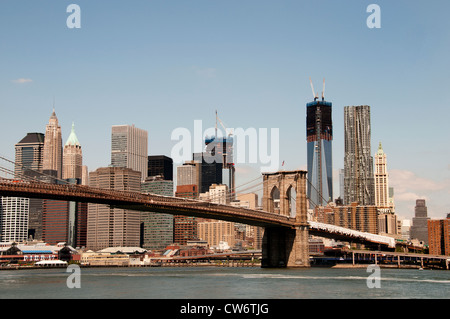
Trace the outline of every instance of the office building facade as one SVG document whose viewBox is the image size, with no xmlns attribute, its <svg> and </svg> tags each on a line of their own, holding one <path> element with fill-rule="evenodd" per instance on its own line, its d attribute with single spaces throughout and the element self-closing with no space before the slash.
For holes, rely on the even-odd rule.
<svg viewBox="0 0 450 319">
<path fill-rule="evenodd" d="M 37 176 L 36 172 L 42 172 L 43 168 L 44 146 L 45 135 L 41 133 L 29 133 L 15 145 L 15 178 L 20 179 L 26 176 Z"/>
<path fill-rule="evenodd" d="M 152 156 L 148 156 L 148 177 L 156 176 L 160 176 L 165 180 L 173 180 L 173 162 L 172 158 L 162 155 L 150 155 Z"/>
<path fill-rule="evenodd" d="M 166 214 L 150 212 L 141 212 L 141 247 L 146 249 L 155 250 L 161 250 L 174 242 L 173 238 L 174 230 L 173 232 L 174 216 L 171 214 Z M 173 196 L 174 194 L 173 181 L 164 179 L 158 176 L 148 177 L 141 185 L 141 192 L 169 196 Z"/>
<path fill-rule="evenodd" d="M 95 251 L 109 247 L 137 247 L 140 243 L 140 212 L 125 209 L 113 208 L 107 205 L 97 204 L 88 204 L 87 232 L 87 248 Z M 115 190 L 131 191 L 140 192 L 141 173 L 128 168 L 118 167 L 104 167 L 90 173 L 89 178 L 89 186 L 99 188 Z"/>
<path fill-rule="evenodd" d="M 42 178 L 43 169 L 44 147 L 45 135 L 42 133 L 37 133 L 29 133 L 15 145 L 15 178 L 18 179 L 31 178 L 39 180 Z M 29 206 L 28 213 L 28 238 L 40 240 L 42 239 L 42 206 L 43 200 L 38 198 L 31 198 L 27 201 Z"/>
<path fill-rule="evenodd" d="M 197 185 L 198 189 L 201 189 L 202 175 L 202 166 L 200 162 L 194 161 L 188 161 L 177 167 L 177 186 L 190 185 Z"/>
<path fill-rule="evenodd" d="M 198 222 L 199 218 L 191 216 L 174 215 L 174 233 L 173 237 L 174 243 L 177 243 L 181 245 L 186 245 L 188 241 L 194 240 L 198 240 Z M 175 196 L 177 197 L 193 199 L 198 199 L 199 195 L 198 188 L 198 184 L 191 184 L 189 185 L 177 185 Z"/>
<path fill-rule="evenodd" d="M 80 202 L 53 200 L 44 199 L 42 205 L 42 240 L 50 244 L 55 244 L 63 242 L 73 247 L 86 247 L 87 227 L 87 220 L 88 204 Z M 81 179 L 65 179 L 65 180 L 55 182 L 58 184 L 81 184 Z"/>
<path fill-rule="evenodd" d="M 200 170 L 200 174 L 199 189 L 201 193 L 207 192 L 210 186 L 214 184 L 222 184 L 223 176 L 223 165 L 221 156 L 217 155 L 213 152 L 213 153 L 204 152 L 202 153 L 193 153 L 193 161 L 200 163 L 201 168 Z M 221 160 L 217 162 L 217 158 Z"/>
<path fill-rule="evenodd" d="M 29 198 L 11 197 L 0 197 L 0 237 L 2 242 L 21 242 L 27 240 L 28 236 L 29 201 Z"/>
<path fill-rule="evenodd" d="M 319 222 L 338 226 L 351 229 L 358 231 L 371 233 L 374 234 L 378 234 L 378 216 L 377 207 L 373 205 L 367 206 L 358 205 L 358 203 L 353 203 L 350 205 L 336 205 L 332 204 L 324 207 L 315 207 L 314 211 L 313 220 Z"/>
<path fill-rule="evenodd" d="M 128 168 L 141 173 L 141 180 L 143 181 L 148 175 L 148 132 L 133 125 L 112 125 L 111 142 L 111 165 L 114 167 Z"/>
<path fill-rule="evenodd" d="M 446 219 L 434 220 L 428 220 L 428 236 L 429 250 L 429 254 L 438 255 L 443 255 L 450 256 L 450 214 L 448 214 Z"/>
</svg>

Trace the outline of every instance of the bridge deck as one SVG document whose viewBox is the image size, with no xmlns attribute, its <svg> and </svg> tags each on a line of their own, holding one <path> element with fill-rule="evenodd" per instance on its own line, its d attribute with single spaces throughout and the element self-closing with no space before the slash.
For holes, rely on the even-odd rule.
<svg viewBox="0 0 450 319">
<path fill-rule="evenodd" d="M 182 215 L 237 222 L 249 225 L 264 227 L 278 227 L 293 228 L 299 225 L 294 218 L 259 210 L 255 210 L 197 200 L 136 192 L 100 189 L 79 185 L 60 185 L 37 182 L 20 181 L 5 179 L 0 179 L 0 196 L 36 198 L 110 205 L 114 207 L 142 211 L 146 211 L 176 215 Z M 309 232 L 318 236 L 336 238 L 349 241 L 373 243 L 393 248 L 396 244 L 394 238 L 356 231 L 341 227 L 309 221 Z"/>
</svg>

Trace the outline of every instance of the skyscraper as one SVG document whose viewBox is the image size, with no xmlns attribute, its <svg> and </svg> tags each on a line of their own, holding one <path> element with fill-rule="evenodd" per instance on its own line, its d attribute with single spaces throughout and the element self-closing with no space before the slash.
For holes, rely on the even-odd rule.
<svg viewBox="0 0 450 319">
<path fill-rule="evenodd" d="M 110 247 L 138 247 L 140 243 L 140 212 L 126 209 L 113 208 L 108 205 L 98 204 L 89 204 L 88 208 L 87 229 L 87 248 L 94 250 L 98 250 Z M 128 168 L 116 167 L 104 167 L 90 173 L 89 180 L 89 186 L 98 188 L 140 192 L 141 173 Z"/>
<path fill-rule="evenodd" d="M 128 168 L 140 172 L 142 182 L 148 175 L 148 132 L 133 125 L 117 125 L 112 126 L 111 145 L 111 165 L 114 167 L 119 167 Z"/>
<path fill-rule="evenodd" d="M 333 137 L 332 124 L 332 103 L 324 100 L 324 96 L 322 93 L 322 100 L 318 101 L 316 95 L 313 102 L 307 103 L 306 131 L 307 147 L 307 169 L 308 173 L 307 196 L 309 200 L 310 209 L 316 206 L 325 206 L 328 202 L 333 200 L 332 160 L 332 141 Z"/>
<path fill-rule="evenodd" d="M 371 135 L 370 112 L 370 106 L 363 105 L 361 106 L 348 106 L 344 107 L 345 148 L 344 167 L 344 202 L 347 206 L 354 202 L 358 202 L 361 205 L 375 205 L 375 199 L 374 181 L 373 170 L 373 159 L 371 155 Z"/>
<path fill-rule="evenodd" d="M 44 150 L 44 134 L 40 133 L 29 133 L 15 145 L 15 178 L 22 179 L 25 177 L 31 177 L 39 180 L 42 179 Z M 42 206 L 43 200 L 38 198 L 31 198 L 24 201 L 17 199 L 13 200 L 13 199 L 8 200 L 8 205 L 4 208 L 23 207 L 24 202 L 28 207 L 26 212 L 27 216 L 28 234 L 25 238 L 31 237 L 38 240 L 42 239 Z M 21 224 L 16 226 L 20 228 L 24 225 L 23 224 L 20 220 Z M 21 213 L 25 214 L 23 208 Z"/>
<path fill-rule="evenodd" d="M 54 244 L 60 242 L 64 242 L 74 247 L 86 246 L 86 235 L 87 203 L 72 202 L 44 199 L 42 206 L 42 239 L 48 243 Z M 82 178 L 82 155 L 81 146 L 75 133 L 74 124 L 72 124 L 71 132 L 64 146 L 63 152 L 62 171 L 62 180 L 47 180 L 47 182 L 59 184 L 81 184 Z M 45 170 L 44 173 L 49 174 Z"/>
<path fill-rule="evenodd" d="M 23 176 L 37 176 L 36 172 L 42 172 L 43 166 L 44 142 L 44 134 L 40 133 L 29 133 L 15 145 L 15 177 L 18 179 L 23 178 Z"/>
<path fill-rule="evenodd" d="M 380 141 L 377 153 L 375 155 L 375 170 L 374 174 L 375 182 L 375 204 L 378 208 L 380 210 L 384 212 L 388 211 L 390 207 L 389 184 L 387 168 L 387 164 L 386 155 L 383 150 L 381 142 Z"/>
<path fill-rule="evenodd" d="M 431 219 L 427 215 L 427 207 L 424 199 L 417 199 L 415 209 L 415 216 L 412 220 L 412 224 L 410 230 L 410 238 L 425 242 L 423 243 L 428 244 L 428 221 Z"/>
<path fill-rule="evenodd" d="M 82 151 L 81 146 L 75 133 L 74 123 L 72 125 L 71 132 L 65 144 L 63 151 L 63 171 L 62 175 L 63 179 L 82 179 Z"/>
<path fill-rule="evenodd" d="M 163 179 L 172 181 L 173 179 L 173 162 L 172 158 L 162 155 L 150 155 L 152 156 L 148 156 L 148 177 L 158 176 L 162 176 Z"/>
<path fill-rule="evenodd" d="M 174 242 L 173 239 L 173 232 L 174 216 L 170 214 L 157 213 L 151 212 L 141 212 L 142 227 L 141 242 L 143 248 L 155 250 L 156 249 L 163 249 Z M 152 177 L 148 177 L 141 185 L 141 192 L 155 194 L 173 197 L 174 195 L 174 190 L 173 181 L 164 179 L 160 176 L 156 176 Z"/>
<path fill-rule="evenodd" d="M 43 166 L 43 170 L 48 171 L 54 171 L 55 176 L 58 178 L 62 178 L 62 140 L 61 127 L 60 127 L 54 109 L 46 127 L 44 145 Z"/>
<path fill-rule="evenodd" d="M 203 174 L 210 174 L 202 184 L 204 188 L 203 191 L 206 192 L 208 187 L 215 183 L 216 184 L 227 184 L 230 195 L 233 199 L 235 196 L 235 171 L 233 149 L 234 140 L 231 133 L 226 137 L 217 137 L 217 121 L 216 124 L 216 133 L 214 137 L 205 137 L 205 144 L 206 147 L 205 152 L 201 153 L 202 157 L 200 159 L 200 154 L 196 153 L 192 154 L 194 160 L 202 161 L 203 170 Z M 216 113 L 216 120 L 220 120 L 217 115 L 217 110 Z"/>
<path fill-rule="evenodd" d="M 199 163 L 201 167 L 200 171 L 200 175 L 199 188 L 200 192 L 207 192 L 212 184 L 222 184 L 222 179 L 223 177 L 222 172 L 223 168 L 223 164 L 221 160 L 221 156 L 217 156 L 221 161 L 216 161 L 216 156 L 210 153 L 206 152 L 200 153 L 193 153 L 193 160 Z"/>
<path fill-rule="evenodd" d="M 19 242 L 27 240 L 28 234 L 29 201 L 29 198 L 11 197 L 0 197 L 0 241 L 7 242 L 12 241 Z"/>
<path fill-rule="evenodd" d="M 201 189 L 202 181 L 201 177 L 202 175 L 202 166 L 200 162 L 194 161 L 187 161 L 182 165 L 177 167 L 177 186 L 190 185 L 197 185 L 198 189 Z"/>
</svg>

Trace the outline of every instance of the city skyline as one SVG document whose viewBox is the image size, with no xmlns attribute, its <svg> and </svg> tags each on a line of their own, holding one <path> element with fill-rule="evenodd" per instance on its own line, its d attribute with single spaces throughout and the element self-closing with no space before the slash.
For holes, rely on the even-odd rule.
<svg viewBox="0 0 450 319">
<path fill-rule="evenodd" d="M 12 159 L 14 155 L 14 144 L 30 132 L 43 133 L 54 103 L 64 141 L 68 138 L 72 121 L 77 123 L 77 135 L 83 147 L 83 161 L 90 171 L 109 165 L 109 142 L 111 126 L 124 124 L 135 125 L 149 132 L 149 155 L 169 155 L 173 143 L 169 136 L 176 127 L 193 128 L 194 120 L 202 119 L 205 127 L 214 127 L 214 110 L 218 109 L 223 120 L 232 127 L 280 127 L 280 160 L 285 162 L 283 169 L 306 169 L 305 106 L 310 100 L 309 76 L 315 84 L 325 76 L 327 84 L 326 95 L 333 104 L 333 140 L 334 198 L 339 194 L 338 170 L 344 167 L 343 105 L 371 105 L 372 120 L 372 157 L 380 141 L 389 159 L 389 173 L 398 215 L 404 218 L 413 218 L 415 199 L 426 198 L 430 218 L 441 218 L 447 214 L 450 183 L 450 165 L 445 118 L 450 114 L 447 105 L 450 98 L 443 93 L 448 86 L 449 23 L 445 15 L 447 3 L 396 2 L 378 1 L 382 15 L 382 29 L 372 30 L 365 25 L 367 3 L 344 6 L 329 1 L 305 5 L 287 1 L 277 4 L 267 1 L 242 3 L 209 3 L 143 4 L 141 10 L 121 4 L 103 5 L 80 1 L 82 25 L 80 30 L 70 30 L 65 24 L 67 3 L 52 5 L 25 1 L 27 10 L 21 10 L 19 5 L 11 3 L 1 5 L 0 33 L 4 41 L 0 95 L 0 106 L 9 115 L 0 121 L 5 138 L 0 143 L 0 154 Z M 261 175 L 257 165 L 236 165 L 236 186 Z M 323 23 L 310 30 L 319 13 L 323 16 Z M 328 53 L 315 50 L 317 44 L 334 49 Z M 431 105 L 437 109 L 439 117 L 430 109 Z"/>
</svg>

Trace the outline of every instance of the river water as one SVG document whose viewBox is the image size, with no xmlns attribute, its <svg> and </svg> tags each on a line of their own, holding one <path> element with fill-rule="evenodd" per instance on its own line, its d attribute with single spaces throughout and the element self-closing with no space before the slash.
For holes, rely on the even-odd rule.
<svg viewBox="0 0 450 319">
<path fill-rule="evenodd" d="M 299 299 L 343 298 L 347 299 L 406 298 L 450 298 L 450 271 L 440 270 L 394 269 L 379 269 L 379 272 L 370 272 L 366 269 L 344 269 L 322 268 L 296 269 L 264 269 L 256 267 L 231 268 L 213 267 L 172 267 L 152 267 L 148 268 L 80 268 L 79 277 L 74 279 L 75 274 L 62 269 L 0 270 L 0 298 L 17 299 L 27 298 L 50 299 L 54 298 L 113 299 L 143 298 L 158 299 Z M 73 287 L 74 283 L 79 283 L 79 288 Z"/>
</svg>

